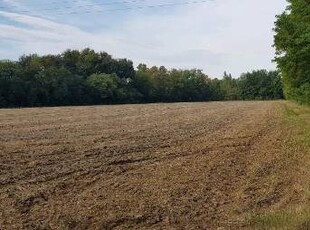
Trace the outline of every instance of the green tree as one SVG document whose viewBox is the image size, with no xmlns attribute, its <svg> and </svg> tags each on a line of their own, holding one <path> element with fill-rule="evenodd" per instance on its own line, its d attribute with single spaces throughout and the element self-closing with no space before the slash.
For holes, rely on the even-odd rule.
<svg viewBox="0 0 310 230">
<path fill-rule="evenodd" d="M 282 87 L 281 78 L 278 72 L 262 70 L 244 74 L 239 79 L 235 79 L 229 74 L 225 73 L 222 80 L 210 79 L 200 70 L 195 69 L 189 70 L 179 70 L 175 69 L 169 70 L 163 66 L 148 68 L 145 64 L 140 64 L 135 72 L 132 62 L 126 59 L 113 59 L 111 55 L 104 52 L 96 52 L 90 49 L 82 50 L 68 50 L 59 55 L 53 55 L 39 56 L 35 54 L 23 56 L 16 62 L 0 61 L 0 107 L 48 106 L 65 105 L 107 104 L 116 103 L 159 102 L 180 102 L 220 100 L 253 99 L 274 99 L 282 97 Z M 299 89 L 305 97 L 309 97 L 309 85 L 303 84 Z"/>
<path fill-rule="evenodd" d="M 223 78 L 220 82 L 220 90 L 222 95 L 222 99 L 225 100 L 238 100 L 240 97 L 238 87 L 238 81 L 231 76 L 231 74 L 227 74 L 225 71 L 224 74 Z"/>
<path fill-rule="evenodd" d="M 91 89 L 90 93 L 94 101 L 94 103 L 99 104 L 111 103 L 114 101 L 120 100 L 120 98 L 122 98 L 124 92 L 120 89 L 121 81 L 117 75 L 115 74 L 94 74 L 87 78 L 87 86 L 88 84 L 90 91 Z"/>
<path fill-rule="evenodd" d="M 33 96 L 36 100 L 34 104 L 37 105 L 72 105 L 87 104 L 88 100 L 86 86 L 82 77 L 73 75 L 70 71 L 64 68 L 59 68 L 52 67 L 40 71 L 35 75 L 35 79 L 36 87 L 32 87 L 32 91 Z"/>
<path fill-rule="evenodd" d="M 155 88 L 154 81 L 146 66 L 141 64 L 137 67 L 137 70 L 134 78 L 132 82 L 131 81 L 131 85 L 136 91 L 136 96 L 138 101 L 145 102 L 155 102 Z"/>
<path fill-rule="evenodd" d="M 172 80 L 171 89 L 172 87 L 171 99 L 174 101 L 206 101 L 210 100 L 210 90 L 207 75 L 203 74 L 201 70 L 194 69 L 190 70 L 172 70 L 170 74 Z"/>
<path fill-rule="evenodd" d="M 275 37 L 274 42 L 276 50 L 276 55 L 275 59 L 282 74 L 283 75 L 284 91 L 286 98 L 293 99 L 306 103 L 310 103 L 310 95 L 309 91 L 310 87 L 310 4 L 309 0 L 289 0 L 287 9 L 282 14 L 277 16 L 277 20 L 275 24 Z"/>
<path fill-rule="evenodd" d="M 281 84 L 281 77 L 277 71 L 258 70 L 242 74 L 238 81 L 238 85 L 240 97 L 245 100 L 260 100 L 277 99 L 281 99 L 283 94 Z"/>
<path fill-rule="evenodd" d="M 13 82 L 14 77 L 16 74 L 16 63 L 8 61 L 0 61 L 0 107 L 4 107 L 11 106 L 12 104 L 12 102 L 10 100 L 11 88 L 14 87 Z"/>
</svg>

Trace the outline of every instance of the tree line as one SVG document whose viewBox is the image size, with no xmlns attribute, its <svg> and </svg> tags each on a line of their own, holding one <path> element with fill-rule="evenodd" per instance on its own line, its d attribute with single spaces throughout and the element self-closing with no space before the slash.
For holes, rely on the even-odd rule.
<svg viewBox="0 0 310 230">
<path fill-rule="evenodd" d="M 277 71 L 258 70 L 242 74 L 239 78 L 235 79 L 229 74 L 225 73 L 222 79 L 211 79 L 199 69 L 184 70 L 174 69 L 169 70 L 163 66 L 159 67 L 151 67 L 141 64 L 135 69 L 132 62 L 127 59 L 115 59 L 110 55 L 104 52 L 96 52 L 90 49 L 82 50 L 68 50 L 58 55 L 49 55 L 43 56 L 33 55 L 23 56 L 17 61 L 0 61 L 0 107 L 58 106 L 67 105 L 82 105 L 105 104 L 132 103 L 175 102 L 211 101 L 228 100 L 249 100 L 278 99 L 283 98 L 281 78 Z"/>
<path fill-rule="evenodd" d="M 282 75 L 283 75 L 284 93 L 286 98 L 296 100 L 302 103 L 310 104 L 310 0 L 289 0 L 287 9 L 282 14 L 277 16 L 277 20 L 275 24 L 275 40 L 276 56 L 275 60 Z"/>
</svg>

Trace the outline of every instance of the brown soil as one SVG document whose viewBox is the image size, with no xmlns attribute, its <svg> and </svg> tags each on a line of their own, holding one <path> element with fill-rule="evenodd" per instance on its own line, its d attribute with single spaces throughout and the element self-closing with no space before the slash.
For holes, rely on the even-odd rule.
<svg viewBox="0 0 310 230">
<path fill-rule="evenodd" d="M 282 108 L 285 102 L 239 102 L 163 104 L 25 109 L 0 110 L 0 229 L 122 229 L 127 228 L 142 229 L 231 229 L 250 228 L 247 222 L 248 216 L 254 211 L 278 209 L 298 199 L 299 188 L 296 177 L 296 164 L 288 160 L 282 140 L 287 131 L 281 124 Z"/>
</svg>

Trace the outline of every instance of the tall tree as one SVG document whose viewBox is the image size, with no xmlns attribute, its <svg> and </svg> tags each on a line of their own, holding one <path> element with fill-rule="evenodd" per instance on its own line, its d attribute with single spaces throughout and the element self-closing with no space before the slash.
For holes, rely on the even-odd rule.
<svg viewBox="0 0 310 230">
<path fill-rule="evenodd" d="M 93 99 L 93 103 L 98 104 L 110 103 L 117 102 L 122 96 L 121 80 L 119 78 L 116 74 L 94 74 L 87 78 L 87 84 L 89 87 L 91 91 L 91 95 Z"/>
<path fill-rule="evenodd" d="M 275 33 L 276 33 L 274 42 L 276 49 L 276 55 L 275 59 L 283 75 L 284 89 L 285 96 L 289 99 L 293 99 L 310 104 L 310 0 L 288 0 L 288 7 L 282 14 L 277 16 L 277 20 L 275 24 Z"/>
<path fill-rule="evenodd" d="M 48 55 L 44 56 L 32 55 L 22 56 L 17 62 L 0 61 L 0 107 L 50 106 L 125 103 L 158 102 L 181 102 L 220 100 L 251 99 L 273 99 L 280 98 L 282 94 L 281 78 L 277 72 L 270 72 L 263 70 L 245 74 L 239 79 L 232 78 L 230 74 L 225 73 L 223 80 L 211 79 L 200 70 L 194 69 L 190 70 L 168 69 L 163 66 L 148 68 L 145 64 L 140 64 L 135 72 L 132 61 L 125 59 L 113 59 L 111 55 L 104 52 L 98 53 L 90 49 L 82 50 L 68 50 L 59 55 Z"/>
<path fill-rule="evenodd" d="M 234 79 L 231 74 L 227 74 L 227 73 L 225 70 L 223 78 L 220 83 L 220 90 L 224 101 L 225 100 L 236 100 L 240 98 L 239 92 L 238 89 L 238 83 L 237 79 Z"/>
<path fill-rule="evenodd" d="M 262 100 L 277 99 L 281 99 L 283 94 L 282 95 L 281 78 L 277 71 L 258 70 L 242 74 L 238 80 L 238 84 L 239 92 L 241 99 L 248 100 Z"/>
</svg>

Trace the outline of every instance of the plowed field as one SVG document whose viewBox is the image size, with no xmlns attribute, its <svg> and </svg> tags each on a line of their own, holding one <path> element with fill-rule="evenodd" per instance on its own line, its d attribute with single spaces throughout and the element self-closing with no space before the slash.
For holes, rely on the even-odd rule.
<svg viewBox="0 0 310 230">
<path fill-rule="evenodd" d="M 283 140 L 290 132 L 282 123 L 283 109 L 286 102 L 278 101 L 268 102 L 229 102 L 161 104 L 81 107 L 18 109 L 0 110 L 0 229 L 122 229 L 127 228 L 142 229 L 229 229 L 251 228 L 247 220 L 250 214 L 258 211 L 275 210 L 300 200 L 298 172 L 296 162 L 287 161 L 288 149 Z"/>
</svg>

